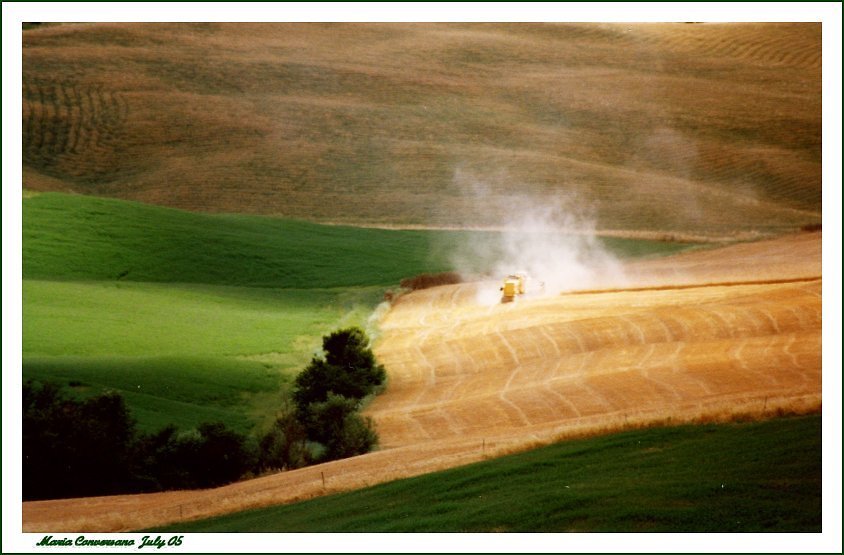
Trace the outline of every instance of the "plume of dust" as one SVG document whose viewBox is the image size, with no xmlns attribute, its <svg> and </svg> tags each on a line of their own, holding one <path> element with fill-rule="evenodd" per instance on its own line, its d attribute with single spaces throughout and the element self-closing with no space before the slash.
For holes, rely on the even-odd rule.
<svg viewBox="0 0 844 555">
<path fill-rule="evenodd" d="M 477 302 L 488 305 L 500 303 L 501 294 L 499 288 L 503 279 L 508 275 L 521 272 L 528 275 L 525 297 L 557 295 L 561 292 L 623 286 L 626 281 L 622 263 L 603 243 L 596 234 L 595 207 L 573 193 L 557 193 L 553 195 L 528 195 L 521 193 L 497 192 L 476 180 L 467 180 L 463 175 L 461 186 L 464 194 L 469 194 L 479 211 L 494 215 L 500 221 L 491 223 L 492 233 L 472 234 L 467 244 L 456 249 L 453 261 L 456 270 L 466 275 L 481 274 L 489 277 L 478 290 Z"/>
</svg>

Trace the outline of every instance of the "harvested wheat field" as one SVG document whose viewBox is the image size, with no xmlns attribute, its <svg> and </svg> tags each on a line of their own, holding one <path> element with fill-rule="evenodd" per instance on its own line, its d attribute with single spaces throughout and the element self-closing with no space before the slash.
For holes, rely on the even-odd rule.
<svg viewBox="0 0 844 555">
<path fill-rule="evenodd" d="M 485 288 L 497 292 L 497 283 L 460 283 L 413 292 L 400 298 L 383 318 L 376 353 L 388 369 L 388 388 L 366 411 L 377 422 L 382 449 L 366 455 L 251 480 L 211 490 L 34 502 L 23 504 L 23 531 L 123 531 L 298 500 L 447 468 L 561 439 L 641 426 L 811 412 L 821 409 L 821 233 L 802 234 L 635 263 L 626 266 L 624 283 L 603 283 L 599 289 L 525 298 L 509 304 L 482 303 Z"/>
<path fill-rule="evenodd" d="M 821 25 L 817 23 L 412 24 L 80 23 L 33 28 L 23 34 L 23 187 L 101 195 L 199 211 L 250 213 L 357 224 L 494 226 L 507 216 L 513 186 L 527 196 L 571 194 L 595 206 L 601 223 L 613 229 L 679 232 L 719 236 L 755 231 L 777 235 L 821 221 Z M 482 182 L 490 207 L 477 211 L 478 197 L 465 191 Z"/>
</svg>

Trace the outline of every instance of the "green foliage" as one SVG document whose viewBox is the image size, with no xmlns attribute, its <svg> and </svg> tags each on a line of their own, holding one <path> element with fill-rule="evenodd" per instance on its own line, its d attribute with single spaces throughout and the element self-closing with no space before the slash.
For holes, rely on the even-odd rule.
<svg viewBox="0 0 844 555">
<path fill-rule="evenodd" d="M 27 382 L 23 390 L 23 480 L 24 498 L 31 499 L 116 493 L 124 489 L 130 480 L 129 468 L 135 436 L 134 423 L 121 397 L 111 392 L 80 402 L 65 398 L 56 385 Z"/>
<path fill-rule="evenodd" d="M 182 483 L 179 487 L 192 487 L 205 488 L 236 481 L 249 469 L 255 466 L 257 454 L 256 449 L 247 442 L 245 437 L 227 429 L 223 423 L 202 423 L 197 429 L 197 437 L 181 443 L 182 450 L 177 454 L 181 460 L 180 468 L 187 472 L 193 479 L 186 484 Z"/>
<path fill-rule="evenodd" d="M 379 441 L 374 429 L 374 424 L 370 418 L 364 418 L 358 413 L 359 401 L 329 392 L 325 401 L 309 403 L 303 414 L 304 425 L 309 438 L 325 446 L 321 459 L 325 461 L 349 457 L 369 452 Z"/>
<path fill-rule="evenodd" d="M 286 405 L 277 417 L 270 428 L 261 438 L 259 442 L 259 468 L 263 471 L 288 470 L 305 466 L 311 462 L 311 457 L 307 442 L 307 432 L 304 425 L 298 420 L 295 410 L 291 405 Z"/>
<path fill-rule="evenodd" d="M 376 363 L 374 355 L 368 345 L 369 341 L 364 331 L 353 327 L 336 331 L 323 338 L 324 359 L 314 358 L 305 370 L 296 377 L 293 393 L 297 417 L 303 426 L 309 439 L 325 447 L 321 460 L 332 460 L 364 453 L 372 449 L 378 441 L 371 419 L 363 419 L 358 413 L 361 399 L 374 392 L 386 379 L 385 367 Z"/>
<path fill-rule="evenodd" d="M 339 428 L 327 439 L 324 460 L 332 460 L 350 457 L 367 453 L 374 449 L 378 443 L 378 436 L 375 429 L 375 422 L 369 417 L 363 417 L 356 411 L 345 415 Z M 327 402 L 331 402 L 331 396 Z"/>
<path fill-rule="evenodd" d="M 363 383 L 376 385 L 381 383 L 384 379 L 383 368 L 377 365 L 373 354 L 369 347 L 369 341 L 364 332 L 358 328 L 350 328 L 333 332 L 324 338 L 323 345 L 326 362 L 332 365 L 341 366 L 349 372 L 355 373 L 357 379 Z"/>
<path fill-rule="evenodd" d="M 23 200 L 23 278 L 48 279 L 159 282 L 313 289 L 395 284 L 404 277 L 432 269 L 445 270 L 446 258 L 431 259 L 429 251 L 429 234 L 419 231 L 392 231 L 319 225 L 300 221 L 258 216 L 200 214 L 131 202 L 77 195 L 47 193 Z"/>
<path fill-rule="evenodd" d="M 548 447 L 418 477 L 391 482 L 356 491 L 276 507 L 243 512 L 217 518 L 174 525 L 168 529 L 184 532 L 563 532 L 821 532 L 821 419 L 820 415 L 748 423 L 647 429 L 559 443 Z"/>
<path fill-rule="evenodd" d="M 357 328 L 349 328 L 334 332 L 323 338 L 324 359 L 314 358 L 305 370 L 296 377 L 293 397 L 298 409 L 302 414 L 306 413 L 310 404 L 327 400 L 330 392 L 353 400 L 359 400 L 371 393 L 386 380 L 386 371 L 382 365 L 377 364 L 374 355 L 368 345 L 368 339 L 364 331 Z"/>
<path fill-rule="evenodd" d="M 244 436 L 229 429 L 221 422 L 203 423 L 196 428 L 179 432 L 172 424 L 153 434 L 139 434 L 121 396 L 113 392 L 100 395 L 81 401 L 67 398 L 55 384 L 27 381 L 23 389 L 23 495 L 26 500 L 179 489 L 212 487 L 234 481 L 256 468 L 258 448 Z"/>
<path fill-rule="evenodd" d="M 326 446 L 340 436 L 347 417 L 355 413 L 358 407 L 358 401 L 330 392 L 324 401 L 310 403 L 304 410 L 300 409 L 309 438 Z"/>
</svg>

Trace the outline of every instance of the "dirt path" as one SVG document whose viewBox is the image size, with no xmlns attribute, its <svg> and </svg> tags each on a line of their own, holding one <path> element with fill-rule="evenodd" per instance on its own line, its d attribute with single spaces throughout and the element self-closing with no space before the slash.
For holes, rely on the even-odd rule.
<svg viewBox="0 0 844 555">
<path fill-rule="evenodd" d="M 741 415 L 773 415 L 779 411 L 810 412 L 821 407 L 821 235 L 816 233 L 685 254 L 628 265 L 625 284 L 600 284 L 603 290 L 525 299 L 507 305 L 478 302 L 497 283 L 471 283 L 420 290 L 401 298 L 384 318 L 376 353 L 389 371 L 389 388 L 366 411 L 377 423 L 383 449 L 367 455 L 252 480 L 212 490 L 23 503 L 23 531 L 113 531 L 128 530 L 303 499 L 464 464 L 563 438 L 665 422 L 726 420 Z"/>
</svg>

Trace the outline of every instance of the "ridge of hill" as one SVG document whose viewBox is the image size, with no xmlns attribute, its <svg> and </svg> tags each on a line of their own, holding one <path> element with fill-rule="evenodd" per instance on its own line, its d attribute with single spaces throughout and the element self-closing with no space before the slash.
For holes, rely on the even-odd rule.
<svg viewBox="0 0 844 555">
<path fill-rule="evenodd" d="M 495 226 L 512 220 L 512 198 L 527 197 L 547 204 L 563 197 L 591 210 L 601 228 L 723 235 L 741 232 L 780 233 L 821 221 L 821 25 L 816 23 L 670 24 L 159 24 L 99 23 L 46 26 L 23 33 L 23 176 L 26 189 L 68 191 L 128 199 L 198 211 L 265 214 L 344 223 Z"/>
</svg>

